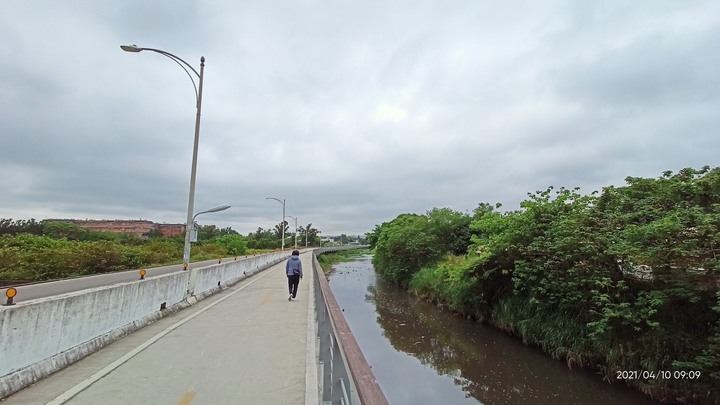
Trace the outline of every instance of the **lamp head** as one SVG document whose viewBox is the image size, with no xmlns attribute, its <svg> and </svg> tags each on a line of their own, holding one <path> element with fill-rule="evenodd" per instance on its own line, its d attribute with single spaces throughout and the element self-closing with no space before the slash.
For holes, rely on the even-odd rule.
<svg viewBox="0 0 720 405">
<path fill-rule="evenodd" d="M 130 52 L 134 52 L 136 53 L 142 51 L 142 48 L 141 48 L 136 45 L 122 45 L 120 46 L 123 51 Z"/>
<path fill-rule="evenodd" d="M 215 207 L 214 207 L 208 210 L 208 212 L 216 212 L 225 210 L 231 207 L 232 206 L 228 205 L 224 204 L 226 205 L 222 205 Z"/>
</svg>

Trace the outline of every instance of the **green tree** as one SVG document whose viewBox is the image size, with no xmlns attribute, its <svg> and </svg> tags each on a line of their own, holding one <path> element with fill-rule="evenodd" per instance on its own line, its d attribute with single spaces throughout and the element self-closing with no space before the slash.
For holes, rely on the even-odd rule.
<svg viewBox="0 0 720 405">
<path fill-rule="evenodd" d="M 366 238 L 365 239 L 370 249 L 374 249 L 377 243 L 381 230 L 382 226 L 386 224 L 387 223 L 384 223 L 380 225 L 376 225 L 372 231 L 366 233 Z"/>
<path fill-rule="evenodd" d="M 300 237 L 299 241 L 306 242 L 310 245 L 315 245 L 317 237 L 321 232 L 315 228 L 312 227 L 312 223 L 311 223 L 304 227 L 299 227 L 299 231 Z"/>
<path fill-rule="evenodd" d="M 200 225 L 195 222 L 195 228 L 197 231 L 197 241 L 200 242 L 204 241 L 208 241 L 217 237 L 221 235 L 220 230 L 214 225 Z"/>
<path fill-rule="evenodd" d="M 449 252 L 455 255 L 464 255 L 471 243 L 471 235 L 470 228 L 471 216 L 447 208 L 434 208 L 426 214 L 429 224 L 429 232 L 436 236 L 439 245 L 435 247 L 444 252 Z"/>
<path fill-rule="evenodd" d="M 290 234 L 289 229 L 289 224 L 286 220 L 282 222 L 277 224 L 274 228 L 275 235 L 278 240 L 282 239 L 283 235 L 284 235 L 286 239 L 287 239 Z"/>
<path fill-rule="evenodd" d="M 268 249 L 276 247 L 277 243 L 277 238 L 272 230 L 265 230 L 259 226 L 257 231 L 253 233 L 248 233 L 247 238 L 248 248 L 255 249 Z"/>
<path fill-rule="evenodd" d="M 0 218 L 0 235 L 13 235 L 21 233 L 26 233 L 36 235 L 43 235 L 43 226 L 41 222 L 36 222 L 35 219 L 25 220 L 17 220 L 13 221 L 12 219 Z"/>
<path fill-rule="evenodd" d="M 390 222 L 383 225 L 380 230 L 375 248 L 375 253 L 373 261 L 378 271 L 387 278 L 402 285 L 407 285 L 411 277 L 423 266 L 429 265 L 440 258 L 442 254 L 435 248 L 437 241 L 436 237 L 430 232 L 429 219 L 425 216 L 414 214 L 402 214 Z"/>
<path fill-rule="evenodd" d="M 72 240 L 82 240 L 86 237 L 87 231 L 70 222 L 64 221 L 43 221 L 43 234 L 55 238 L 64 238 Z"/>
<path fill-rule="evenodd" d="M 226 250 L 228 255 L 236 256 L 245 254 L 247 250 L 247 242 L 246 238 L 240 235 L 234 234 L 227 234 L 216 237 L 211 242 L 223 246 Z"/>
</svg>

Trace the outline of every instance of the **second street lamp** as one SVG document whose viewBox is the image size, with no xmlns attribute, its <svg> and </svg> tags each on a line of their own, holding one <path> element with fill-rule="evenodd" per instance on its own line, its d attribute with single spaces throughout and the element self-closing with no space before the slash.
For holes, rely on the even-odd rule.
<svg viewBox="0 0 720 405">
<path fill-rule="evenodd" d="M 295 220 L 295 228 L 294 245 L 295 250 L 297 247 L 297 236 L 298 228 L 297 224 L 298 220 L 297 217 L 295 217 L 287 215 L 287 217 L 292 218 Z"/>
<path fill-rule="evenodd" d="M 284 239 L 285 219 L 286 215 L 285 214 L 285 209 L 286 205 L 285 204 L 285 199 L 281 200 L 277 198 L 273 197 L 266 197 L 266 199 L 270 199 L 278 201 L 282 205 L 283 209 L 281 227 L 281 239 L 282 237 L 281 244 L 281 250 L 284 250 Z"/>
<path fill-rule="evenodd" d="M 189 76 L 195 90 L 196 98 L 196 114 L 194 140 L 190 185 L 188 203 L 186 229 L 183 256 L 183 265 L 184 269 L 188 269 L 190 256 L 190 240 L 193 217 L 196 173 L 200 124 L 202 100 L 203 80 L 204 74 L 205 58 L 201 56 L 200 61 L 200 72 L 198 73 L 192 66 L 182 59 L 168 52 L 159 49 L 139 47 L 135 45 L 120 45 L 123 51 L 136 53 L 143 51 L 151 51 L 167 57 L 179 65 Z M 193 77 L 190 72 L 191 70 L 198 79 L 197 87 Z"/>
</svg>

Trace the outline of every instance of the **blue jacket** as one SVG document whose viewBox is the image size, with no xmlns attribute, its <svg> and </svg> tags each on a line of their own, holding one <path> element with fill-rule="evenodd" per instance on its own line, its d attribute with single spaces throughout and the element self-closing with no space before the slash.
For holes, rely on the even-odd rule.
<svg viewBox="0 0 720 405">
<path fill-rule="evenodd" d="M 287 260 L 286 266 L 286 275 L 289 276 L 296 274 L 303 276 L 302 265 L 301 261 L 299 256 L 293 255 Z"/>
</svg>

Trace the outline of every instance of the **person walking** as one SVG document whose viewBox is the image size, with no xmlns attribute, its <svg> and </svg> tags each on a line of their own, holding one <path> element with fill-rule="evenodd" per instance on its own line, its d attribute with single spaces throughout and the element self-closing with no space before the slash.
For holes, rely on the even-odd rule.
<svg viewBox="0 0 720 405">
<path fill-rule="evenodd" d="M 299 255 L 301 253 L 297 250 L 293 250 L 291 255 L 286 264 L 286 274 L 288 278 L 288 282 L 289 294 L 288 301 L 290 301 L 296 297 L 299 283 L 303 276 L 302 265 Z"/>
</svg>

